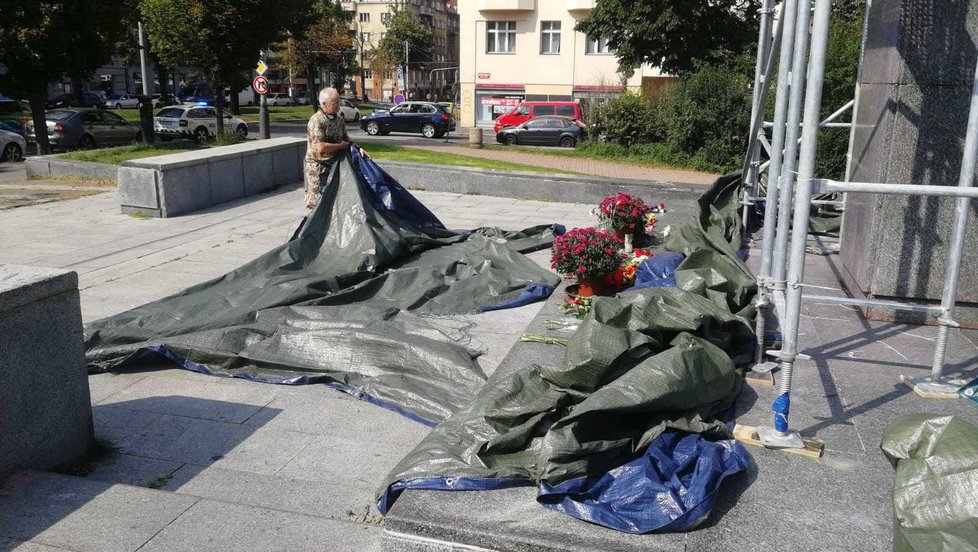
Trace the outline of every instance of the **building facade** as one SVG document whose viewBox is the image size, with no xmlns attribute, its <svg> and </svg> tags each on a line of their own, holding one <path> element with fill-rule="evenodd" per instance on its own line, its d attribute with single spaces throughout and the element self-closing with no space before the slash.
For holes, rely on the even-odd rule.
<svg viewBox="0 0 978 552">
<path fill-rule="evenodd" d="M 603 38 L 590 39 L 573 28 L 594 7 L 596 0 L 457 0 L 460 19 L 460 44 L 461 126 L 491 126 L 494 120 L 524 100 L 578 100 L 589 97 L 616 95 L 626 90 L 641 91 L 643 81 L 662 77 L 657 69 L 645 66 L 623 79 L 617 72 L 617 59 Z"/>
<path fill-rule="evenodd" d="M 405 92 L 397 88 L 397 79 L 393 68 L 382 75 L 374 75 L 370 63 L 373 51 L 386 35 L 388 24 L 396 9 L 407 10 L 432 31 L 432 45 L 430 55 L 426 58 L 410 56 L 410 70 L 407 76 L 410 88 L 409 95 L 412 99 L 426 99 L 430 94 L 432 99 L 445 99 L 454 83 L 455 71 L 446 70 L 458 67 L 459 40 L 459 18 L 456 2 L 452 0 L 349 0 L 340 2 L 344 10 L 353 12 L 351 29 L 355 34 L 358 61 L 362 60 L 362 72 L 354 77 L 351 88 L 356 90 L 356 95 L 361 97 L 364 85 L 370 98 L 376 100 L 391 100 L 396 92 Z M 437 69 L 447 69 L 444 71 L 431 71 Z"/>
</svg>

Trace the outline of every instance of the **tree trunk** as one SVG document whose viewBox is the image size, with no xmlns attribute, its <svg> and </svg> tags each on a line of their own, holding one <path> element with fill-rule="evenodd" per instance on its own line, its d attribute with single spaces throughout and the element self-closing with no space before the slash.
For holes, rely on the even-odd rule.
<svg viewBox="0 0 978 552">
<path fill-rule="evenodd" d="M 223 135 L 224 131 L 224 119 L 223 115 L 224 107 L 224 85 L 220 81 L 214 84 L 215 96 L 215 107 L 217 114 L 217 136 L 219 137 Z"/>
<path fill-rule="evenodd" d="M 170 94 L 169 89 L 169 74 L 167 68 L 159 62 L 159 60 L 154 57 L 154 64 L 156 65 L 158 77 L 160 98 L 161 102 L 165 101 Z"/>
<path fill-rule="evenodd" d="M 239 94 L 234 91 L 232 86 L 232 91 L 230 95 L 230 112 L 234 115 L 240 115 L 240 107 Z"/>
<path fill-rule="evenodd" d="M 311 65 L 306 68 L 307 84 L 307 94 L 311 108 L 314 113 L 319 110 L 318 101 L 318 93 L 315 89 L 314 69 Z"/>
<path fill-rule="evenodd" d="M 37 146 L 38 154 L 43 155 L 51 154 L 51 151 L 47 131 L 45 110 L 46 96 L 46 82 L 38 85 L 36 90 L 29 95 L 29 101 L 31 108 L 32 119 L 34 124 L 35 138 Z"/>
<path fill-rule="evenodd" d="M 84 100 L 82 95 L 82 91 L 83 83 L 81 79 L 76 77 L 71 77 L 71 84 L 74 96 L 78 106 L 84 106 Z"/>
</svg>

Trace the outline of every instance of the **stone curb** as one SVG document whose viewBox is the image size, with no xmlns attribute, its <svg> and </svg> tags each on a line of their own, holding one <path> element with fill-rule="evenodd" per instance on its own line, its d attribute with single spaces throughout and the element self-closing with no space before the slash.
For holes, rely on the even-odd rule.
<svg viewBox="0 0 978 552">
<path fill-rule="evenodd" d="M 55 178 L 76 177 L 103 180 L 117 180 L 119 165 L 73 160 L 61 158 L 54 155 L 48 156 L 41 156 L 29 157 L 25 159 L 26 171 L 28 178 Z"/>
<path fill-rule="evenodd" d="M 707 185 L 624 179 L 615 179 L 598 176 L 520 172 L 390 161 L 378 161 L 382 168 L 407 188 L 415 190 L 483 195 L 566 203 L 596 203 L 608 196 L 621 192 L 631 193 L 652 201 L 680 195 L 697 198 L 707 189 Z"/>
</svg>

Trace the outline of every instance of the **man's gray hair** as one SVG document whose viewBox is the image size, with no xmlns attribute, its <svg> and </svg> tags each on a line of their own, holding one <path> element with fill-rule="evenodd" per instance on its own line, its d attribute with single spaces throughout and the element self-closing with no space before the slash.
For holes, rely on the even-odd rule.
<svg viewBox="0 0 978 552">
<path fill-rule="evenodd" d="M 338 99 L 339 97 L 339 92 L 335 88 L 331 87 L 326 87 L 321 90 L 318 96 L 319 103 L 321 104 L 326 102 L 329 98 Z"/>
</svg>

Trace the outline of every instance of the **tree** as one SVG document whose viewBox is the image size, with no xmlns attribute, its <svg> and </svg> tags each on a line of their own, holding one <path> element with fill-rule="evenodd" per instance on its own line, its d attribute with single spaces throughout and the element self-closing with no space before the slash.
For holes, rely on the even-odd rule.
<svg viewBox="0 0 978 552">
<path fill-rule="evenodd" d="M 392 16 L 388 24 L 388 30 L 376 49 L 380 55 L 392 65 L 404 65 L 406 71 L 409 60 L 414 60 L 413 64 L 416 69 L 420 64 L 431 60 L 432 30 L 421 23 L 414 14 L 406 9 L 395 8 Z M 405 52 L 405 43 L 409 48 L 409 53 Z M 407 89 L 403 93 L 408 94 Z"/>
<path fill-rule="evenodd" d="M 648 63 L 674 75 L 688 74 L 695 71 L 698 63 L 720 63 L 756 46 L 758 29 L 756 14 L 760 0 L 713 0 L 708 2 L 684 0 L 600 0 L 587 16 L 574 28 L 593 39 L 606 38 L 610 49 L 616 52 L 620 70 L 630 72 L 641 65 Z"/>
<path fill-rule="evenodd" d="M 342 82 L 356 70 L 353 39 L 350 35 L 350 24 L 353 12 L 344 11 L 339 3 L 326 0 L 319 0 L 313 6 L 312 15 L 294 28 L 289 29 L 290 38 L 278 45 L 283 64 L 306 75 L 308 86 L 309 104 L 315 112 L 318 108 L 318 96 L 315 92 L 315 76 L 321 66 L 328 68 L 336 75 L 336 81 Z"/>
<path fill-rule="evenodd" d="M 193 66 L 214 91 L 217 114 L 218 134 L 223 132 L 224 87 L 240 80 L 240 74 L 252 68 L 261 50 L 281 38 L 284 30 L 298 25 L 297 21 L 311 14 L 312 0 L 240 0 L 233 2 L 222 0 L 143 0 L 140 10 L 152 50 L 162 63 L 171 67 L 182 65 Z"/>
<path fill-rule="evenodd" d="M 0 29 L 0 59 L 8 68 L 8 73 L 0 78 L 0 87 L 7 95 L 29 99 L 39 153 L 45 154 L 51 152 L 46 130 L 45 105 L 47 98 L 47 83 L 60 80 L 65 74 L 76 84 L 75 93 L 82 92 L 77 84 L 86 79 L 100 66 L 109 61 L 126 28 L 132 25 L 134 10 L 131 0 L 96 0 L 73 2 L 49 0 L 36 0 L 29 2 L 3 0 L 0 5 L 4 25 Z"/>
</svg>

